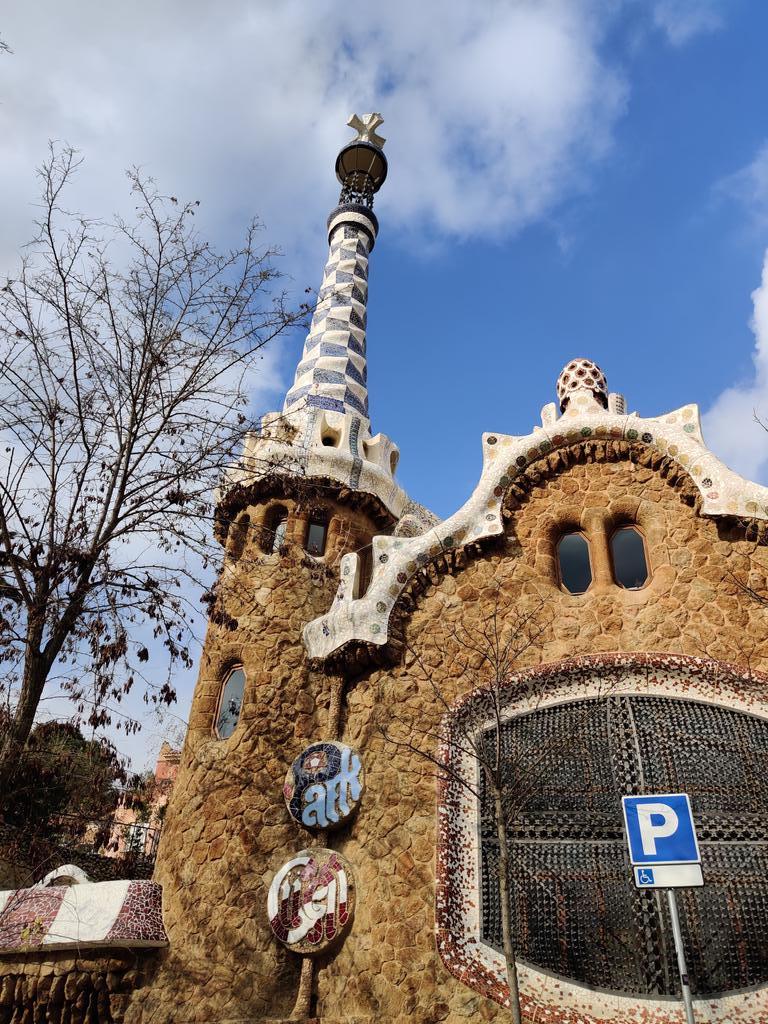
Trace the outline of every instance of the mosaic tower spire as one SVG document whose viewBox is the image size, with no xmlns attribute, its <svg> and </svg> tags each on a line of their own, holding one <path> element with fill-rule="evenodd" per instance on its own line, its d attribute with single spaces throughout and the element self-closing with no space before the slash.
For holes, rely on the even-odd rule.
<svg viewBox="0 0 768 1024">
<path fill-rule="evenodd" d="M 302 355 L 280 413 L 269 413 L 261 418 L 260 429 L 248 438 L 243 458 L 230 475 L 232 482 L 243 482 L 250 476 L 275 472 L 330 481 L 372 496 L 395 518 L 399 518 L 409 499 L 393 479 L 400 452 L 394 443 L 382 434 L 371 435 L 368 401 L 366 347 L 366 318 L 369 255 L 375 245 L 379 224 L 371 206 L 387 174 L 387 162 L 382 149 L 385 141 L 375 130 L 382 124 L 381 115 L 375 113 L 351 117 L 348 123 L 357 135 L 338 152 L 335 168 L 341 187 L 339 202 L 327 220 L 329 251 L 319 294 Z"/>
<path fill-rule="evenodd" d="M 284 413 L 303 407 L 322 409 L 338 413 L 355 413 L 368 420 L 366 345 L 366 311 L 368 284 L 368 259 L 378 232 L 378 222 L 372 210 L 374 196 L 385 180 L 388 166 L 382 150 L 385 140 L 374 131 L 383 121 L 376 113 L 351 117 L 348 124 L 358 132 L 356 138 L 339 152 L 335 171 L 342 186 L 339 204 L 328 217 L 329 253 L 310 329 L 292 387 L 285 398 Z"/>
</svg>

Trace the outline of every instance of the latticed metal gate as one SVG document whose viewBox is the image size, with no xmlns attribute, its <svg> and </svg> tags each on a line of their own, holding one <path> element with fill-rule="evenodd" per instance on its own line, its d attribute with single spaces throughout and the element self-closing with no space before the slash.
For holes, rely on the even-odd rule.
<svg viewBox="0 0 768 1024">
<path fill-rule="evenodd" d="M 541 709 L 503 724 L 501 742 L 507 776 L 508 834 L 512 846 L 510 876 L 516 949 L 520 959 L 579 982 L 624 993 L 674 995 L 679 987 L 664 894 L 635 890 L 623 838 L 620 796 L 648 792 L 689 792 L 701 847 L 705 887 L 679 891 L 678 900 L 692 986 L 695 994 L 725 993 L 768 981 L 768 722 L 755 716 L 692 700 L 637 696 L 615 696 Z M 498 845 L 492 797 L 481 789 L 482 924 L 484 941 L 500 949 L 502 941 L 497 872 Z M 495 730 L 488 731 L 484 741 L 495 744 Z"/>
</svg>

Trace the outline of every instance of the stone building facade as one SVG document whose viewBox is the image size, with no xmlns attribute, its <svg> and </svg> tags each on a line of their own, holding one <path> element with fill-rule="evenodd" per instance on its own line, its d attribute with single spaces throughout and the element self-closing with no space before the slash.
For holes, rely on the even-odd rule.
<svg viewBox="0 0 768 1024">
<path fill-rule="evenodd" d="M 371 203 L 387 172 L 376 116 L 367 116 L 337 162 L 342 200 L 329 219 L 329 257 L 304 352 L 282 412 L 265 416 L 219 498 L 218 527 L 226 558 L 209 627 L 178 777 L 169 803 L 157 865 L 167 946 L 134 949 L 114 976 L 116 999 L 94 1018 L 131 1022 L 263 1022 L 310 1018 L 328 1024 L 508 1020 L 493 812 L 474 754 L 477 743 L 496 742 L 511 766 L 510 895 L 524 1021 L 579 1024 L 681 1024 L 684 1020 L 667 913 L 659 894 L 635 889 L 623 838 L 620 797 L 632 793 L 689 792 L 697 823 L 706 885 L 678 895 L 698 1022 L 768 1022 L 768 639 L 766 534 L 768 490 L 732 474 L 705 446 L 694 404 L 650 419 L 628 411 L 595 364 L 577 358 L 560 374 L 557 397 L 528 436 L 483 435 L 483 472 L 468 503 L 443 522 L 410 500 L 395 482 L 397 447 L 370 429 L 366 389 L 365 334 L 368 267 L 378 229 Z M 59 970 L 38 951 L 0 965 L 18 988 L 0 996 L 0 1021 L 49 1020 L 24 993 Z M 486 686 L 492 650 L 510 652 L 493 692 Z M 90 965 L 88 991 L 107 990 L 108 972 Z"/>
</svg>

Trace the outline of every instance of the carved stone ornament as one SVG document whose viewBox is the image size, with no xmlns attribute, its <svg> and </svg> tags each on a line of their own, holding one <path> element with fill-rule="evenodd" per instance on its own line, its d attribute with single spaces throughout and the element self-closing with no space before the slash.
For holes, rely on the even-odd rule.
<svg viewBox="0 0 768 1024">
<path fill-rule="evenodd" d="M 268 914 L 271 928 L 275 936 L 292 951 L 302 954 L 319 954 L 341 939 L 351 926 L 355 901 L 355 885 L 351 867 L 344 857 L 332 850 L 324 848 L 303 849 L 280 868 L 272 881 L 268 895 Z"/>
<path fill-rule="evenodd" d="M 331 829 L 341 826 L 354 814 L 361 798 L 363 786 L 363 771 L 359 756 L 353 749 L 342 743 L 326 741 L 312 744 L 306 748 L 293 763 L 287 772 L 283 792 L 289 812 L 297 823 L 308 829 Z"/>
</svg>

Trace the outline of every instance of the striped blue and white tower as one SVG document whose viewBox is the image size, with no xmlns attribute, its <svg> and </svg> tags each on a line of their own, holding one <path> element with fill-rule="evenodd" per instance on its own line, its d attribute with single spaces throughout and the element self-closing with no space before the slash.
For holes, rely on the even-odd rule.
<svg viewBox="0 0 768 1024">
<path fill-rule="evenodd" d="M 366 335 L 369 254 L 374 248 L 379 226 L 372 208 L 374 197 L 386 178 L 387 162 L 383 152 L 384 139 L 376 131 L 383 119 L 377 113 L 352 117 L 348 123 L 358 134 L 338 153 L 335 170 L 341 185 L 340 202 L 327 219 L 329 252 L 308 336 L 281 413 L 270 413 L 262 418 L 260 431 L 247 442 L 244 459 L 233 475 L 240 480 L 255 472 L 286 472 L 338 482 L 351 489 L 365 491 L 377 497 L 396 519 L 400 516 L 408 498 L 393 479 L 399 455 L 397 447 L 381 433 L 372 437 L 368 405 Z"/>
</svg>

